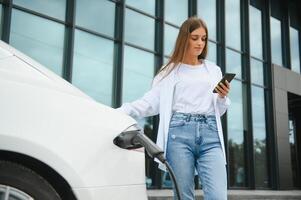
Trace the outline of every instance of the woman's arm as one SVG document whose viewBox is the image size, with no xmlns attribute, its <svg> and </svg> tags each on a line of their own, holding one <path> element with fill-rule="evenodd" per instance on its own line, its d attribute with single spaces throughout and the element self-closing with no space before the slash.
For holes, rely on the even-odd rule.
<svg viewBox="0 0 301 200">
<path fill-rule="evenodd" d="M 149 91 L 144 94 L 144 96 L 139 99 L 129 103 L 125 103 L 120 107 L 116 109 L 134 118 L 141 118 L 156 115 L 159 113 L 160 90 L 159 76 L 156 76 L 153 81 L 152 86 L 152 87 Z"/>
</svg>

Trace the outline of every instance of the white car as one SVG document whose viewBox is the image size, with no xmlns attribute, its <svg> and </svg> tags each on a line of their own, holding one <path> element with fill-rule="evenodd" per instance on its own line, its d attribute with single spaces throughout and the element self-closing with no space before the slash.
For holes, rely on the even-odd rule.
<svg viewBox="0 0 301 200">
<path fill-rule="evenodd" d="M 136 121 L 131 118 L 95 101 L 69 83 L 35 61 L 0 40 L 0 200 L 14 199 L 19 200 L 31 199 L 44 200 L 146 200 L 145 169 L 144 155 L 143 151 L 129 150 L 122 149 L 113 144 L 113 139 L 123 131 L 135 128 Z"/>
</svg>

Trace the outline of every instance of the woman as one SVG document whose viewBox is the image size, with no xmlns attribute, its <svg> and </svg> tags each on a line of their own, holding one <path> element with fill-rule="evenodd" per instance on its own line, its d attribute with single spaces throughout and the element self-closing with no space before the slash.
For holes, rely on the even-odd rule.
<svg viewBox="0 0 301 200">
<path fill-rule="evenodd" d="M 196 171 L 201 179 L 205 199 L 223 200 L 227 198 L 227 186 L 225 150 L 221 122 L 220 117 L 225 113 L 230 101 L 227 95 L 230 89 L 229 83 L 215 87 L 222 77 L 222 73 L 219 67 L 205 59 L 207 54 L 208 38 L 208 30 L 203 20 L 195 17 L 191 17 L 182 24 L 178 35 L 174 51 L 167 65 L 161 68 L 159 72 L 154 79 L 152 89 L 146 93 L 143 97 L 131 103 L 126 103 L 117 109 L 135 118 L 144 117 L 160 114 L 160 120 L 157 140 L 157 144 L 164 150 L 167 159 L 174 171 L 179 185 L 181 196 L 183 200 L 189 200 L 194 199 L 194 176 Z M 163 165 L 159 162 L 159 167 L 164 169 Z M 217 93 L 212 93 L 215 88 Z"/>
</svg>

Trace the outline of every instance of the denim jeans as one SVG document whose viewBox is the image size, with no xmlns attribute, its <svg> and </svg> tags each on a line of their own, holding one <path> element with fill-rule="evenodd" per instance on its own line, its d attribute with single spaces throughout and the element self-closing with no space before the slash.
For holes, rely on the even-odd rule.
<svg viewBox="0 0 301 200">
<path fill-rule="evenodd" d="M 174 172 L 178 183 L 182 199 L 183 200 L 194 200 L 194 184 L 195 168 L 200 178 L 205 200 L 227 200 L 227 181 L 226 168 L 223 157 L 223 154 L 218 134 L 215 116 L 211 115 L 188 114 L 175 112 L 172 116 L 169 129 L 167 147 L 166 157 Z M 173 199 L 177 199 L 175 194 Z"/>
</svg>

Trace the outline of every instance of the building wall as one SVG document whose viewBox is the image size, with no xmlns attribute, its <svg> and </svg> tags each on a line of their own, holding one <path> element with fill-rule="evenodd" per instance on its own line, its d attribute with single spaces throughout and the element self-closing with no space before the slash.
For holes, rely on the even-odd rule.
<svg viewBox="0 0 301 200">
<path fill-rule="evenodd" d="M 275 107 L 274 111 L 275 121 L 275 132 L 277 144 L 276 151 L 278 159 L 279 172 L 278 172 L 280 187 L 282 189 L 290 189 L 294 187 L 293 182 L 292 164 L 291 151 L 288 132 L 289 128 L 289 121 L 288 98 L 288 93 L 293 93 L 293 94 L 301 96 L 301 75 L 277 65 L 273 65 L 272 70 L 273 68 L 273 92 L 274 94 L 273 99 Z"/>
</svg>

